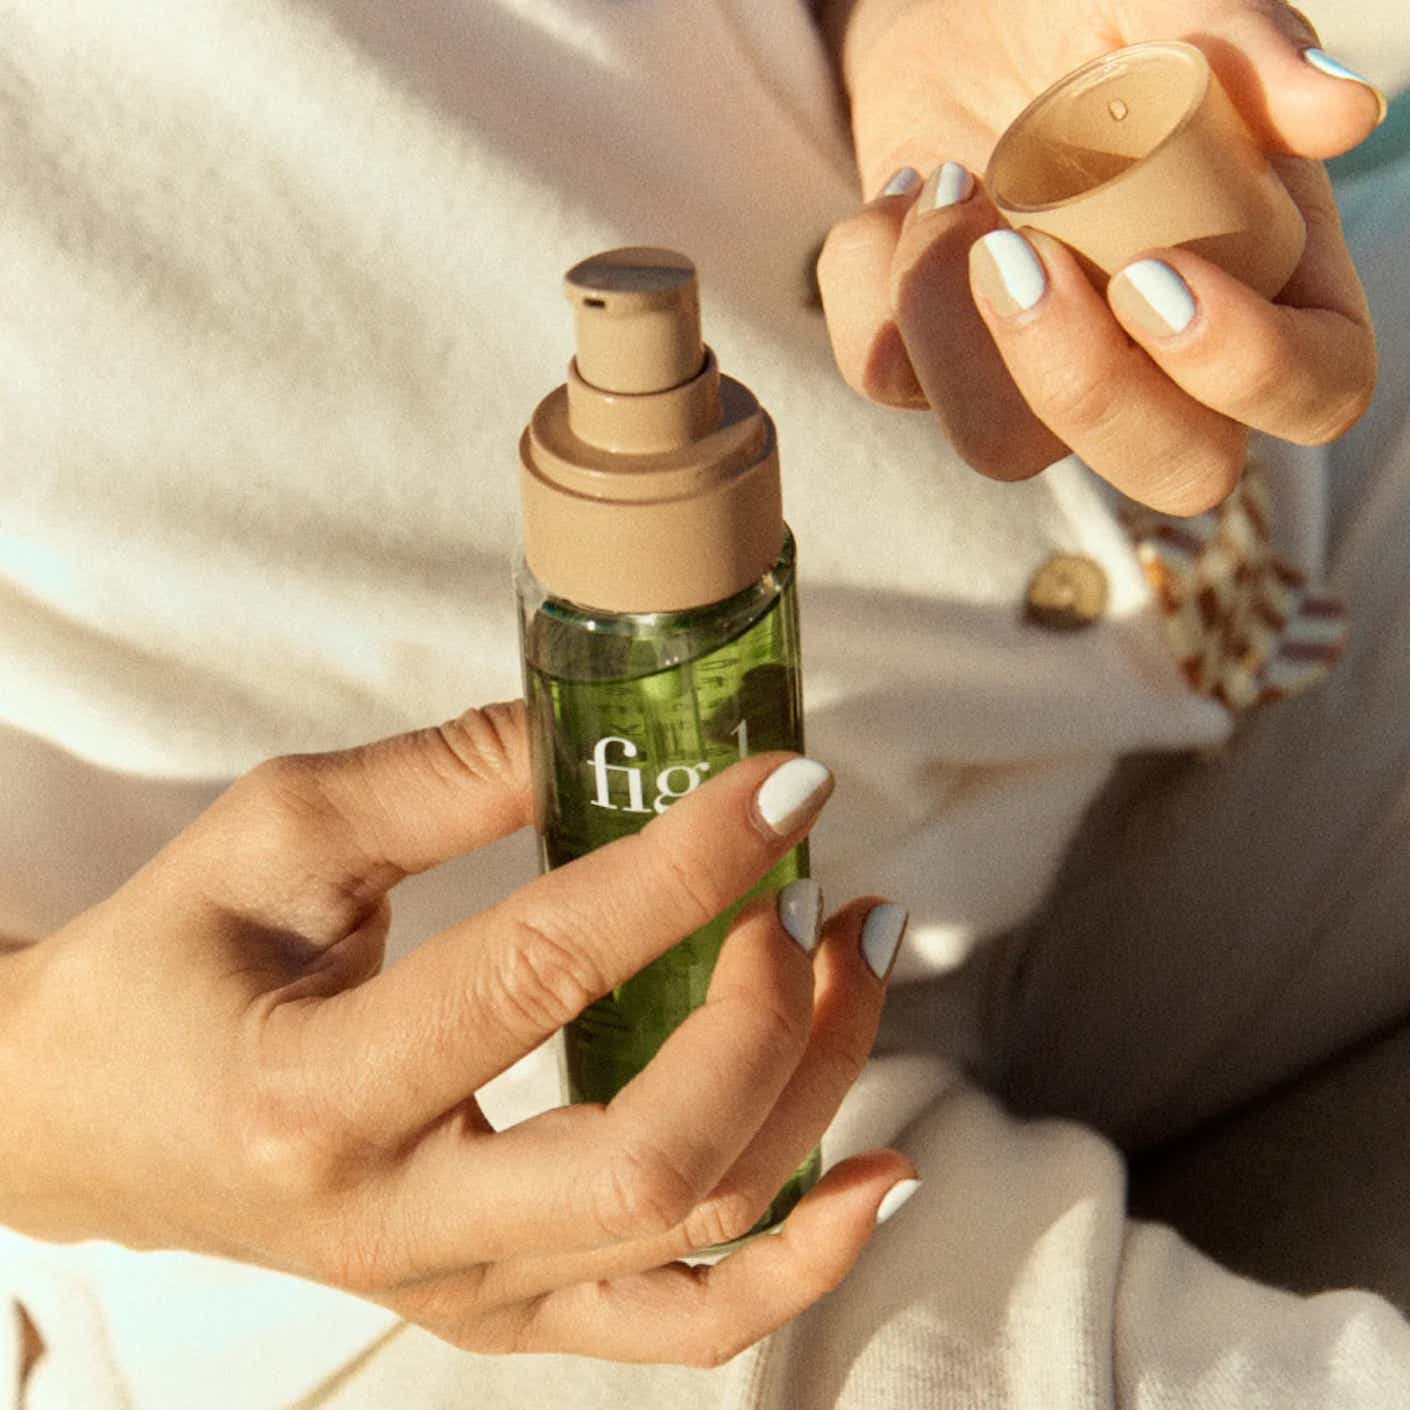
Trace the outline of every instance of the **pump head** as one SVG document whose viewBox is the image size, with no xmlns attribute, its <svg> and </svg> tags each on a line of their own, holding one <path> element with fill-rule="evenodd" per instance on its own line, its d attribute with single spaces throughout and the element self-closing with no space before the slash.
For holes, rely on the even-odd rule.
<svg viewBox="0 0 1410 1410">
<path fill-rule="evenodd" d="M 697 376 L 704 363 L 698 283 L 693 263 L 683 255 L 664 249 L 634 247 L 608 251 L 577 264 L 565 277 L 565 291 L 574 308 L 576 327 L 576 367 L 583 381 L 600 391 L 623 394 L 649 394 L 669 390 Z"/>
<path fill-rule="evenodd" d="M 529 568 L 549 592 L 579 605 L 611 612 L 679 611 L 722 601 L 756 582 L 777 560 L 785 538 L 774 425 L 746 386 L 722 374 L 702 337 L 697 275 L 690 259 L 669 250 L 637 247 L 607 251 L 578 264 L 566 275 L 566 291 L 575 313 L 577 348 L 565 384 L 540 402 L 521 442 L 525 553 Z"/>
</svg>

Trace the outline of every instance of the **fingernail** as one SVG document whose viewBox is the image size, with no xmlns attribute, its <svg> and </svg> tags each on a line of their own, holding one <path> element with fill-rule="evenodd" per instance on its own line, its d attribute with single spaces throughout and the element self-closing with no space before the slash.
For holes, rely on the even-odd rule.
<svg viewBox="0 0 1410 1410">
<path fill-rule="evenodd" d="M 795 758 L 786 762 L 772 772 L 756 793 L 756 808 L 761 819 L 770 830 L 780 837 L 789 835 L 821 808 L 831 790 L 833 777 L 822 763 L 806 758 Z"/>
<path fill-rule="evenodd" d="M 922 1181 L 915 1178 L 907 1178 L 899 1181 L 890 1188 L 884 1196 L 876 1212 L 875 1223 L 878 1227 L 887 1222 L 905 1206 L 921 1187 Z"/>
<path fill-rule="evenodd" d="M 1186 283 L 1172 267 L 1160 260 L 1144 259 L 1125 267 L 1110 283 L 1110 299 L 1119 316 L 1135 325 L 1149 336 L 1164 338 L 1183 332 L 1194 319 L 1197 309 L 1194 297 Z"/>
<path fill-rule="evenodd" d="M 1330 76 L 1355 82 L 1370 90 L 1375 96 L 1379 105 L 1378 125 L 1385 120 L 1388 109 L 1388 102 L 1385 94 L 1379 87 L 1320 48 L 1313 47 L 1302 51 L 1302 58 L 1320 72 Z"/>
<path fill-rule="evenodd" d="M 891 903 L 881 903 L 874 907 L 865 918 L 861 934 L 861 949 L 868 966 L 877 979 L 884 981 L 890 973 L 908 922 L 908 915 L 904 907 Z"/>
<path fill-rule="evenodd" d="M 817 946 L 823 911 L 823 898 L 820 884 L 811 878 L 801 878 L 790 883 L 781 890 L 778 897 L 778 914 L 782 927 L 805 952 L 811 955 Z"/>
<path fill-rule="evenodd" d="M 961 164 L 948 161 L 941 164 L 934 175 L 934 192 L 930 205 L 932 209 L 939 209 L 963 203 L 973 194 L 974 180 L 969 170 Z"/>
<path fill-rule="evenodd" d="M 991 232 L 976 242 L 971 251 L 971 264 L 980 293 L 1000 317 L 1008 317 L 1033 308 L 1043 296 L 1047 281 L 1042 262 L 1028 241 L 1017 231 L 1004 229 Z"/>
<path fill-rule="evenodd" d="M 911 194 L 922 184 L 922 177 L 914 167 L 906 166 L 897 170 L 888 180 L 878 194 L 882 198 Z"/>
</svg>

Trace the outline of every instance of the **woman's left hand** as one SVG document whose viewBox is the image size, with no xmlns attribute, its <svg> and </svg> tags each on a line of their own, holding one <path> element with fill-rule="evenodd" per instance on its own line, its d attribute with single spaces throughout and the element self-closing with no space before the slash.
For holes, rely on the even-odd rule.
<svg viewBox="0 0 1410 1410">
<path fill-rule="evenodd" d="M 187 1248 L 294 1273 L 368 1297 L 463 1347 L 717 1365 L 835 1288 L 886 1212 L 913 1190 L 914 1167 L 898 1151 L 871 1151 L 838 1163 L 796 1206 L 775 1238 L 757 1239 L 707 1271 L 676 1260 L 746 1234 L 822 1134 L 862 1066 L 874 1037 L 903 922 L 899 910 L 862 897 L 823 921 L 816 892 L 759 895 L 731 925 L 703 1001 L 611 1101 L 559 1108 L 496 1131 L 474 1093 L 598 999 L 757 886 L 807 834 L 832 788 L 827 770 L 781 754 L 755 754 L 723 771 L 635 832 L 528 883 L 381 969 L 393 886 L 530 822 L 533 808 L 526 713 L 518 703 L 468 711 L 454 721 L 354 749 L 271 760 L 246 774 L 120 889 L 42 941 L 0 960 L 0 1222 L 45 1239 L 109 1238 L 140 1248 Z"/>
<path fill-rule="evenodd" d="M 1349 428 L 1368 406 L 1375 384 L 1377 355 L 1368 307 L 1344 240 L 1322 158 L 1345 151 L 1365 137 L 1384 113 L 1384 99 L 1367 83 L 1332 73 L 1309 21 L 1280 0 L 1092 0 L 1072 9 L 1041 0 L 855 0 L 839 31 L 862 185 L 874 199 L 831 231 L 819 264 L 819 278 L 836 358 L 845 377 L 862 395 L 885 404 L 933 408 L 949 438 L 974 469 L 1001 480 L 1027 478 L 1072 451 L 1129 496 L 1169 513 L 1195 514 L 1223 500 L 1243 471 L 1249 427 L 1304 444 L 1328 442 Z M 1270 302 L 1188 249 L 1150 249 L 1146 274 L 1161 283 L 1155 305 L 1124 272 L 1112 279 L 1105 298 L 1090 285 L 1067 246 L 1034 231 L 1008 241 L 1008 259 L 1025 264 L 1025 299 L 1013 299 L 980 240 L 1006 225 L 977 180 L 1002 130 L 1030 99 L 1083 61 L 1127 43 L 1183 37 L 1202 48 L 1300 207 L 1309 232 L 1304 256 L 1286 288 Z M 904 168 L 933 173 L 922 188 L 879 195 Z"/>
</svg>

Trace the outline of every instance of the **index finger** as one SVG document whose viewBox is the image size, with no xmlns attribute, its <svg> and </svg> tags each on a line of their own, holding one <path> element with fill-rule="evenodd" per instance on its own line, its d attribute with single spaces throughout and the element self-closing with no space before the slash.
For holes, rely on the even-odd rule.
<svg viewBox="0 0 1410 1410">
<path fill-rule="evenodd" d="M 182 890 L 197 892 L 216 907 L 277 934 L 292 932 L 322 951 L 365 923 L 385 894 L 406 878 L 510 834 L 531 820 L 533 804 L 524 703 L 517 701 L 471 709 L 452 721 L 342 751 L 271 758 L 239 779 L 152 864 L 147 875 L 157 878 L 175 872 Z"/>
<path fill-rule="evenodd" d="M 817 263 L 818 285 L 836 364 L 845 381 L 865 398 L 887 405 L 918 409 L 926 405 L 925 396 L 912 369 L 891 306 L 890 284 L 892 260 L 905 217 L 922 178 L 914 168 L 906 167 L 896 172 L 876 198 L 836 225 L 828 233 Z"/>
<path fill-rule="evenodd" d="M 439 1118 L 577 1016 L 582 1010 L 738 900 L 801 840 L 832 790 L 832 775 L 817 761 L 774 753 L 745 759 L 681 800 L 633 836 L 622 838 L 522 887 L 497 906 L 444 931 L 375 979 L 320 1003 L 305 1015 L 307 1050 L 344 1092 L 356 1092 L 351 1121 L 367 1139 L 395 1141 Z"/>
</svg>

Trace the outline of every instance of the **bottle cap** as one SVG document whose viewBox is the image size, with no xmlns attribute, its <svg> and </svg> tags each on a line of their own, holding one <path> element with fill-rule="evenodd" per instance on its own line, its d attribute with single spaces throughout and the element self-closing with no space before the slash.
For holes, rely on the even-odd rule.
<svg viewBox="0 0 1410 1410">
<path fill-rule="evenodd" d="M 626 394 L 656 393 L 686 382 L 697 376 L 704 362 L 697 277 L 692 261 L 672 251 L 634 248 L 609 251 L 579 263 L 565 275 L 565 291 L 575 310 L 576 367 L 583 381 L 604 391 Z"/>
<path fill-rule="evenodd" d="M 574 307 L 577 345 L 566 383 L 540 402 L 520 443 L 525 558 L 532 573 L 549 592 L 584 607 L 613 612 L 677 611 L 710 604 L 740 592 L 765 574 L 783 549 L 784 533 L 774 424 L 745 386 L 720 374 L 713 354 L 702 342 L 697 276 L 691 261 L 674 251 L 637 247 L 608 251 L 576 265 L 566 276 L 566 293 Z"/>
<path fill-rule="evenodd" d="M 990 159 L 984 182 L 996 206 L 1014 227 L 1031 226 L 1057 238 L 1076 251 L 1097 286 L 1147 249 L 1181 245 L 1211 260 L 1268 298 L 1279 293 L 1300 260 L 1306 234 L 1301 214 L 1201 52 L 1183 41 L 1136 44 L 1097 58 L 1060 80 L 1032 102 L 1002 135 Z"/>
</svg>

